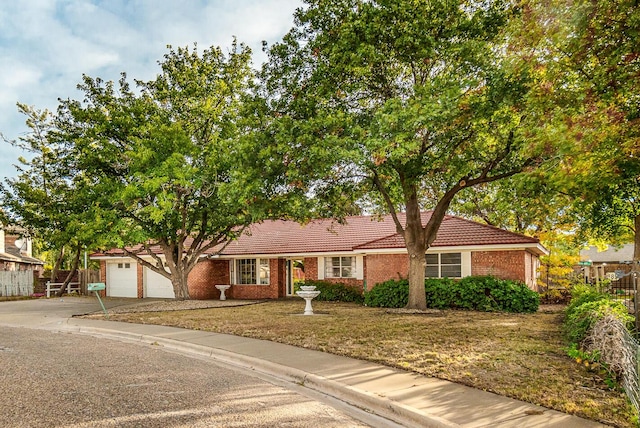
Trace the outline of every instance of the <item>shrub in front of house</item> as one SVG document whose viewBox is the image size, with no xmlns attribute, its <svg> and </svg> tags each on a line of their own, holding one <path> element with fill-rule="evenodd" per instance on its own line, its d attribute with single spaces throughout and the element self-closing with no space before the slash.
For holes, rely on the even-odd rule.
<svg viewBox="0 0 640 428">
<path fill-rule="evenodd" d="M 325 281 L 309 280 L 303 281 L 305 282 L 296 283 L 295 288 L 296 292 L 300 286 L 314 286 L 321 293 L 314 299 L 318 301 L 333 301 L 350 302 L 362 304 L 364 301 L 364 297 L 361 291 L 358 287 L 348 285 L 340 283 L 334 283 Z"/>
<path fill-rule="evenodd" d="M 408 289 L 408 280 L 404 279 L 400 280 L 390 280 L 377 284 L 370 290 L 365 293 L 364 300 L 366 306 L 374 307 L 399 308 L 406 306 L 408 299 L 409 292 Z"/>
<path fill-rule="evenodd" d="M 530 289 L 522 282 L 511 280 L 501 279 L 491 276 L 470 276 L 464 278 L 457 282 L 456 287 L 458 293 L 452 303 L 453 307 L 457 307 L 489 312 L 494 311 L 498 311 L 518 313 L 532 313 L 537 311 L 539 306 L 540 298 L 538 293 Z"/>
<path fill-rule="evenodd" d="M 425 286 L 427 305 L 428 308 L 437 309 L 446 309 L 452 307 L 452 302 L 454 301 L 456 292 L 456 281 L 448 278 L 427 278 L 425 281 Z"/>
<path fill-rule="evenodd" d="M 489 276 L 473 276 L 457 280 L 445 278 L 439 279 L 428 278 L 425 282 L 425 288 L 428 308 L 441 309 L 447 308 L 486 311 L 525 312 L 536 312 L 539 305 L 539 295 L 520 282 L 508 280 L 504 280 Z M 406 306 L 408 299 L 408 280 L 390 280 L 376 285 L 373 289 L 365 294 L 365 302 L 366 306 L 397 308 Z"/>
</svg>

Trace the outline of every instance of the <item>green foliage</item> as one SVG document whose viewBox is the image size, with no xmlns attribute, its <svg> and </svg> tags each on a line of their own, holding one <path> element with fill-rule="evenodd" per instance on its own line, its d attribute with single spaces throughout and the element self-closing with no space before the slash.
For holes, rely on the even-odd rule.
<svg viewBox="0 0 640 428">
<path fill-rule="evenodd" d="M 608 314 L 612 314 L 630 329 L 633 327 L 634 318 L 628 314 L 628 309 L 622 302 L 613 300 L 609 297 L 599 298 L 593 295 L 583 294 L 583 303 L 567 309 L 566 317 L 564 325 L 565 333 L 569 342 L 579 344 L 586 338 L 589 331 L 596 321 Z M 596 299 L 588 301 L 586 299 Z"/>
<path fill-rule="evenodd" d="M 572 296 L 569 304 L 565 310 L 565 314 L 567 317 L 573 314 L 577 308 L 586 303 L 603 300 L 607 300 L 611 298 L 608 294 L 601 292 L 591 285 L 582 283 L 574 285 L 571 292 Z"/>
<path fill-rule="evenodd" d="M 187 276 L 205 251 L 214 251 L 240 235 L 250 224 L 280 213 L 282 207 L 288 207 L 281 197 L 278 179 L 283 171 L 274 167 L 273 156 L 265 152 L 256 131 L 260 127 L 261 103 L 252 96 L 255 75 L 250 66 L 251 54 L 249 48 L 235 41 L 226 55 L 221 48 L 211 47 L 199 52 L 198 47 L 170 49 L 159 63 L 161 70 L 152 81 L 136 81 L 133 89 L 124 74 L 118 83 L 85 76 L 79 88 L 83 93 L 83 101 L 63 100 L 57 112 L 61 138 L 68 143 L 68 152 L 76 174 L 85 179 L 93 192 L 88 201 L 91 205 L 103 207 L 107 226 L 100 231 L 108 241 L 104 246 L 124 248 L 142 244 L 154 260 L 150 261 L 133 252 L 126 253 L 140 263 L 172 280 L 177 298 L 188 298 Z M 164 257 L 157 257 L 147 249 L 154 245 L 160 248 Z M 282 166 L 282 157 L 276 162 Z"/>
<path fill-rule="evenodd" d="M 591 351 L 585 351 L 579 347 L 576 343 L 571 343 L 569 347 L 566 350 L 567 355 L 575 360 L 576 363 L 582 365 L 590 371 L 595 372 L 601 377 L 609 389 L 616 390 L 621 390 L 616 373 L 613 372 L 606 364 L 601 361 L 601 354 L 599 350 Z"/>
<path fill-rule="evenodd" d="M 335 283 L 317 280 L 307 280 L 295 284 L 295 290 L 299 290 L 301 286 L 315 286 L 317 290 L 322 292 L 314 299 L 320 301 L 333 301 L 350 302 L 362 304 L 364 301 L 364 297 L 361 291 L 358 287 L 348 285 L 340 283 Z"/>
<path fill-rule="evenodd" d="M 439 227 L 456 194 L 466 188 L 503 179 L 533 168 L 555 153 L 553 144 L 538 138 L 537 130 L 546 123 L 541 103 L 534 102 L 536 86 L 535 56 L 514 51 L 509 32 L 511 21 L 520 19 L 518 8 L 510 1 L 492 0 L 484 2 L 407 0 L 387 1 L 345 0 L 313 0 L 296 12 L 296 24 L 281 42 L 271 47 L 263 75 L 273 115 L 272 129 L 278 152 L 294 166 L 289 173 L 290 182 L 310 191 L 332 216 L 343 214 L 341 207 L 353 207 L 347 202 L 354 199 L 393 214 L 404 209 L 407 220 L 395 218 L 397 227 L 405 236 L 411 254 L 409 275 L 411 307 L 422 308 L 424 304 L 422 257 L 435 238 Z M 422 224 L 419 211 L 425 207 L 434 209 L 433 215 Z"/>
<path fill-rule="evenodd" d="M 103 213 L 108 210 L 93 200 L 96 193 L 96 189 L 85 174 L 75 168 L 75 157 L 66 139 L 60 137 L 60 130 L 58 118 L 47 110 L 39 110 L 18 102 L 18 109 L 26 118 L 26 124 L 31 131 L 17 140 L 8 142 L 21 148 L 30 154 L 29 159 L 20 158 L 17 177 L 5 179 L 0 185 L 0 222 L 21 226 L 29 236 L 38 242 L 38 249 L 55 255 L 54 265 L 58 268 L 63 261 L 68 261 L 67 267 L 73 270 L 77 267 L 81 251 L 95 249 L 104 243 L 102 232 L 109 227 L 109 217 Z"/>
<path fill-rule="evenodd" d="M 567 355 L 576 360 L 577 363 L 583 365 L 590 370 L 597 371 L 609 388 L 614 389 L 619 389 L 617 374 L 612 371 L 609 366 L 601 361 L 601 350 L 597 349 L 590 352 L 585 351 L 582 346 L 597 321 L 608 315 L 613 315 L 631 332 L 634 324 L 634 317 L 629 315 L 627 307 L 620 300 L 614 300 L 612 296 L 591 285 L 582 283 L 574 286 L 572 290 L 572 300 L 565 310 L 565 318 L 563 326 L 564 332 L 569 343 L 567 350 Z M 625 346 L 621 342 L 619 346 Z"/>
<path fill-rule="evenodd" d="M 568 356 L 575 359 L 578 363 L 582 363 L 585 361 L 592 363 L 598 362 L 600 359 L 600 351 L 585 351 L 581 349 L 573 342 L 566 350 Z"/>
<path fill-rule="evenodd" d="M 444 309 L 448 308 L 483 311 L 528 312 L 536 312 L 539 304 L 539 296 L 520 282 L 508 280 L 503 280 L 488 276 L 473 276 L 464 278 L 458 281 L 446 278 L 440 279 L 426 279 L 425 284 L 425 290 L 427 298 L 427 307 L 437 309 Z M 390 280 L 376 285 L 373 289 L 365 294 L 365 305 L 370 306 L 397 308 L 405 306 L 408 300 L 408 280 Z"/>
<path fill-rule="evenodd" d="M 405 280 L 390 280 L 377 284 L 370 290 L 365 293 L 365 305 L 373 307 L 398 308 L 406 306 L 409 294 L 409 285 L 408 280 L 404 279 Z"/>
<path fill-rule="evenodd" d="M 425 290 L 427 302 L 427 307 L 437 309 L 446 309 L 451 307 L 451 303 L 455 301 L 456 287 L 456 281 L 446 278 L 439 279 L 433 278 L 427 278 L 425 281 Z"/>
<path fill-rule="evenodd" d="M 501 311 L 523 313 L 521 312 L 529 313 L 537 311 L 539 304 L 539 294 L 531 290 L 524 284 L 517 281 L 500 279 L 490 276 L 470 276 L 460 280 L 456 285 L 457 294 L 451 304 L 461 308 L 484 311 Z"/>
<path fill-rule="evenodd" d="M 640 195 L 640 144 L 638 146 L 640 109 L 638 86 L 640 33 L 638 29 L 640 13 L 637 2 L 622 0 L 577 1 L 555 0 L 550 2 L 526 2 L 527 18 L 538 24 L 528 26 L 529 34 L 537 33 L 544 46 L 539 52 L 546 52 L 544 72 L 548 82 L 541 87 L 548 88 L 558 106 L 554 115 L 565 128 L 556 134 L 572 143 L 566 146 L 562 162 L 554 175 L 555 180 L 563 183 L 565 193 L 573 197 L 573 212 L 576 216 L 580 227 L 580 238 L 585 242 L 594 237 L 616 243 L 637 242 L 635 258 L 640 258 L 640 206 L 637 202 Z"/>
</svg>

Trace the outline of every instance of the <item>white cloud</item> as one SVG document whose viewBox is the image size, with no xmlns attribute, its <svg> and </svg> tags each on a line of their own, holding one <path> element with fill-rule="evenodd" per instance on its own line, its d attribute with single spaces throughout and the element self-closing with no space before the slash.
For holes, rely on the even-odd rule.
<svg viewBox="0 0 640 428">
<path fill-rule="evenodd" d="M 261 51 L 262 39 L 272 43 L 280 39 L 293 24 L 293 11 L 302 4 L 300 0 L 123 0 L 23 0 L 13 2 L 4 0 L 0 6 L 0 132 L 10 139 L 15 139 L 27 132 L 23 117 L 17 111 L 15 104 L 21 102 L 43 109 L 55 110 L 58 98 L 77 98 L 82 95 L 75 89 L 83 74 L 115 81 L 124 70 L 131 78 L 150 79 L 158 72 L 157 63 L 166 51 L 166 45 L 185 46 L 197 42 L 201 49 L 213 45 L 225 48 L 230 46 L 233 36 L 251 47 L 254 53 L 254 63 L 256 67 L 267 58 Z M 15 170 L 11 165 L 17 163 L 18 151 L 0 141 L 0 177 L 14 176 Z"/>
</svg>

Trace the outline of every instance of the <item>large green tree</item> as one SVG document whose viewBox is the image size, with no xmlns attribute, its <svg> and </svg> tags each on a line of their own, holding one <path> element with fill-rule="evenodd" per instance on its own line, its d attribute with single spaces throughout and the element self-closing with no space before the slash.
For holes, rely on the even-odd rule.
<svg viewBox="0 0 640 428">
<path fill-rule="evenodd" d="M 39 241 L 42 248 L 55 254 L 51 274 L 52 281 L 56 280 L 58 271 L 65 259 L 69 260 L 69 272 L 57 295 L 62 295 L 78 268 L 82 252 L 96 248 L 101 243 L 101 231 L 104 226 L 99 206 L 92 203 L 92 189 L 86 185 L 83 175 L 74 169 L 73 158 L 59 138 L 55 115 L 46 110 L 41 111 L 23 104 L 18 104 L 18 108 L 26 117 L 26 124 L 31 131 L 17 141 L 7 142 L 18 146 L 29 153 L 29 158 L 20 157 L 17 177 L 6 179 L 0 186 L 0 201 L 4 221 L 22 226 L 31 237 Z"/>
<path fill-rule="evenodd" d="M 281 42 L 269 48 L 269 62 L 263 70 L 279 142 L 294 168 L 289 174 L 291 184 L 307 183 L 310 194 L 333 200 L 325 214 L 337 216 L 346 195 L 356 197 L 362 193 L 338 190 L 343 185 L 362 190 L 371 204 L 391 214 L 399 234 L 403 236 L 409 255 L 409 308 L 425 309 L 425 253 L 436 237 L 438 229 L 455 197 L 462 189 L 499 180 L 536 166 L 552 149 L 537 132 L 544 118 L 540 113 L 539 93 L 535 93 L 535 63 L 510 44 L 509 29 L 519 12 L 507 1 L 312 0 L 295 14 L 295 26 Z M 432 209 L 431 216 L 423 221 L 421 210 Z"/>
<path fill-rule="evenodd" d="M 634 261 L 640 262 L 640 8 L 634 0 L 606 0 L 602 1 L 581 1 L 576 3 L 570 30 L 574 35 L 563 48 L 567 54 L 567 64 L 576 74 L 583 91 L 585 109 L 576 122 L 583 124 L 589 119 L 591 126 L 585 126 L 588 132 L 584 137 L 589 149 L 577 163 L 582 169 L 591 168 L 584 182 L 587 186 L 580 206 L 585 208 L 587 227 L 604 237 L 614 240 L 631 235 L 634 242 Z"/>
<path fill-rule="evenodd" d="M 531 35 L 537 36 L 545 45 L 543 60 L 549 70 L 549 78 L 557 82 L 554 97 L 564 107 L 558 116 L 564 123 L 564 137 L 574 140 L 573 150 L 566 152 L 563 168 L 558 175 L 575 199 L 575 211 L 581 220 L 583 236 L 621 244 L 630 237 L 635 243 L 634 260 L 640 261 L 640 167 L 640 31 L 640 8 L 635 0 L 571 0 L 553 0 L 546 2 L 525 2 Z"/>
<path fill-rule="evenodd" d="M 112 246 L 117 247 L 146 267 L 170 279 L 177 299 L 189 299 L 187 280 L 189 273 L 207 250 L 220 249 L 240 234 L 251 223 L 261 220 L 278 201 L 272 194 L 277 188 L 269 183 L 270 169 L 257 159 L 262 151 L 250 134 L 256 125 L 256 110 L 251 109 L 250 88 L 254 77 L 250 65 L 250 49 L 235 43 L 227 56 L 215 46 L 199 52 L 196 47 L 171 49 L 160 63 L 161 71 L 152 81 L 137 81 L 133 90 L 124 75 L 118 84 L 86 77 L 79 87 L 84 94 L 84 101 L 63 101 L 58 113 L 61 132 L 75 158 L 76 166 L 94 189 L 95 204 L 108 207 L 109 229 L 103 231 Z"/>
</svg>

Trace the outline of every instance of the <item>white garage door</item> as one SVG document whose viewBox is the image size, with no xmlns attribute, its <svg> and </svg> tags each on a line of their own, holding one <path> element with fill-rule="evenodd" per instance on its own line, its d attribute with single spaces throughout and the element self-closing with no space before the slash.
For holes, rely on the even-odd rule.
<svg viewBox="0 0 640 428">
<path fill-rule="evenodd" d="M 144 281 L 145 297 L 156 298 L 175 298 L 173 286 L 170 280 L 162 275 L 155 272 L 150 269 L 145 267 L 144 270 Z"/>
<path fill-rule="evenodd" d="M 135 262 L 119 262 L 115 263 L 107 263 L 107 286 L 106 291 L 108 296 L 115 297 L 128 297 L 137 298 L 137 271 Z"/>
</svg>

